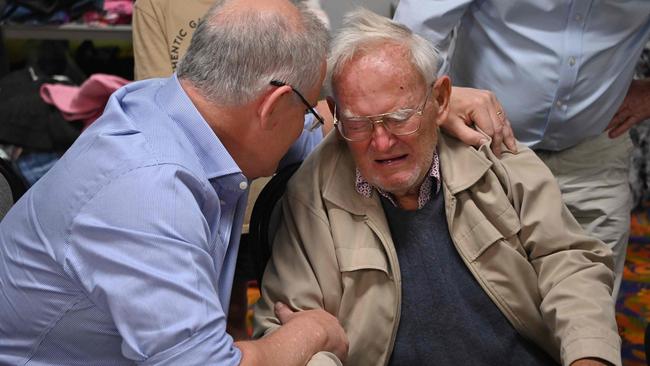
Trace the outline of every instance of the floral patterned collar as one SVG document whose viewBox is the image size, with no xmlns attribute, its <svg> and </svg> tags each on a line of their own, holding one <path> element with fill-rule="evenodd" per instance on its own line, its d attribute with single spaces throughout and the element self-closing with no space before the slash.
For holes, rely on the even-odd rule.
<svg viewBox="0 0 650 366">
<path fill-rule="evenodd" d="M 439 193 L 441 185 L 440 175 L 439 160 L 438 154 L 434 151 L 432 165 L 428 175 L 420 187 L 418 198 L 418 209 L 421 209 L 429 201 L 432 196 L 432 186 L 435 181 L 436 187 L 434 194 L 435 196 Z M 356 191 L 365 198 L 370 198 L 372 194 L 373 189 L 376 189 L 379 194 L 386 198 L 396 207 L 398 206 L 392 194 L 373 186 L 363 177 L 358 169 L 356 169 L 356 182 L 355 180 Z"/>
</svg>

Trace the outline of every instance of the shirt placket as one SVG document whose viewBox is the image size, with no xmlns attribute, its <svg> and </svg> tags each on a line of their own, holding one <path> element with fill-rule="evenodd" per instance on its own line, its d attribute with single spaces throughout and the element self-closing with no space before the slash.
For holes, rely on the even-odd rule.
<svg viewBox="0 0 650 366">
<path fill-rule="evenodd" d="M 220 209 L 220 219 L 217 229 L 220 240 L 227 246 L 231 241 L 233 227 L 235 223 L 238 204 L 242 197 L 248 191 L 248 182 L 244 176 L 240 174 L 221 178 L 218 183 L 214 183 L 214 187 L 219 197 Z"/>
<path fill-rule="evenodd" d="M 570 113 L 572 103 L 571 96 L 572 91 L 575 87 L 582 60 L 584 33 L 587 15 L 592 4 L 593 0 L 578 0 L 571 2 L 564 40 L 564 49 L 560 55 L 561 65 L 560 63 L 558 86 L 557 92 L 549 113 L 547 128 L 548 130 L 545 145 L 553 149 L 557 148 L 557 142 L 562 140 L 556 131 L 561 131 L 561 124 L 566 121 Z"/>
</svg>

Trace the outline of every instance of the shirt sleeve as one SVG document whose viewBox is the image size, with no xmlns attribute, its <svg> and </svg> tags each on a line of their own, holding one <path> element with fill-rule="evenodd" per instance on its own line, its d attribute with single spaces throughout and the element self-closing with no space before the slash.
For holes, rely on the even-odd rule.
<svg viewBox="0 0 650 366">
<path fill-rule="evenodd" d="M 101 310 L 109 314 L 122 339 L 122 355 L 142 365 L 237 365 L 241 357 L 239 349 L 234 346 L 232 338 L 226 333 L 226 317 L 218 295 L 218 279 L 226 274 L 220 273 L 227 248 L 216 233 L 211 232 L 205 210 L 213 210 L 218 207 L 216 194 L 208 195 L 209 188 L 186 171 L 170 165 L 158 165 L 134 170 L 114 179 L 93 197 L 75 218 L 69 234 L 69 246 L 66 256 L 66 272 L 81 285 L 90 300 Z"/>
<path fill-rule="evenodd" d="M 439 74 L 447 73 L 449 69 L 449 60 L 453 52 L 454 29 L 459 24 L 460 20 L 474 0 L 443 0 L 433 1 L 411 0 L 400 0 L 394 16 L 394 20 L 407 26 L 414 32 L 428 40 L 437 48 L 441 55 L 442 63 L 439 68 Z"/>
<path fill-rule="evenodd" d="M 134 75 L 136 80 L 158 77 L 167 77 L 172 75 L 173 71 L 169 55 L 169 49 L 165 32 L 154 10 L 150 0 L 138 0 L 134 6 L 132 23 L 134 64 Z"/>
</svg>

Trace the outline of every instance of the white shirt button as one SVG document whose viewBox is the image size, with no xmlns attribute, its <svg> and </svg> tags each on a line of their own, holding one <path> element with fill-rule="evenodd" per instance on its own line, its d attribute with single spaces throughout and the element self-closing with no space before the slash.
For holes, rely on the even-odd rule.
<svg viewBox="0 0 650 366">
<path fill-rule="evenodd" d="M 573 57 L 570 57 L 568 62 L 570 66 L 574 66 L 576 62 L 576 61 L 575 57 L 571 56 Z"/>
<path fill-rule="evenodd" d="M 558 100 L 559 101 L 555 101 L 557 102 L 555 103 L 558 108 L 561 108 L 562 106 L 562 102 Z"/>
<path fill-rule="evenodd" d="M 239 188 L 242 190 L 246 190 L 248 187 L 248 183 L 246 181 L 242 181 L 241 183 L 240 181 Z"/>
<path fill-rule="evenodd" d="M 574 21 L 580 22 L 582 19 L 582 15 L 580 14 L 576 14 L 574 18 L 576 20 Z"/>
</svg>

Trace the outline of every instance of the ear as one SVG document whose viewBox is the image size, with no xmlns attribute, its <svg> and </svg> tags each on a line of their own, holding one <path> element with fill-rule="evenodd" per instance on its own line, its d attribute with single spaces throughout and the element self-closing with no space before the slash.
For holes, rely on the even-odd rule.
<svg viewBox="0 0 650 366">
<path fill-rule="evenodd" d="M 438 108 L 437 113 L 436 111 L 437 116 L 436 120 L 438 125 L 447 119 L 449 112 L 449 106 L 451 91 L 451 81 L 449 76 L 445 75 L 438 78 L 434 84 L 432 92 L 432 97 L 435 101 Z"/>
<path fill-rule="evenodd" d="M 258 106 L 258 115 L 260 119 L 260 125 L 263 130 L 270 130 L 276 127 L 276 125 L 282 120 L 279 118 L 275 118 L 279 111 L 284 109 L 280 107 L 285 103 L 289 102 L 289 98 L 282 98 L 287 94 L 292 94 L 291 86 L 285 85 L 273 89 L 268 93 L 264 95 Z"/>
<path fill-rule="evenodd" d="M 333 97 L 331 96 L 327 96 L 326 100 L 332 116 L 333 116 L 333 119 L 337 117 L 335 115 L 334 117 L 334 112 L 335 102 Z M 338 140 L 342 141 L 346 141 L 345 140 L 341 135 L 338 129 L 337 128 L 333 128 L 335 131 L 337 135 Z"/>
</svg>

